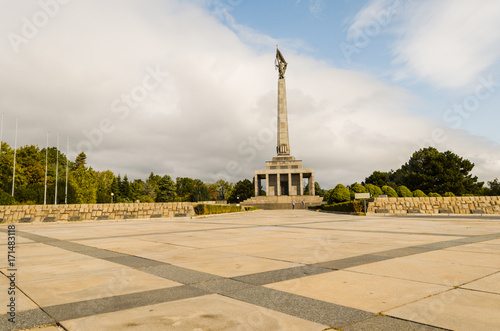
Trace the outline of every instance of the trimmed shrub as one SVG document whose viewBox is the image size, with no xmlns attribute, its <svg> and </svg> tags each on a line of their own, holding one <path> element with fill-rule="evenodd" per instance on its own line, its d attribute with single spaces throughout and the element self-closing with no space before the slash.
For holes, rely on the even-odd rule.
<svg viewBox="0 0 500 331">
<path fill-rule="evenodd" d="M 14 198 L 9 194 L 0 189 L 0 205 L 14 205 L 16 202 Z"/>
<path fill-rule="evenodd" d="M 443 194 L 443 197 L 455 197 L 455 194 L 451 192 L 447 192 Z"/>
<path fill-rule="evenodd" d="M 155 202 L 154 199 L 149 196 L 145 195 L 141 196 L 139 200 L 140 200 L 141 203 L 153 203 Z"/>
<path fill-rule="evenodd" d="M 329 197 L 328 204 L 346 202 L 346 201 L 350 201 L 350 193 L 348 189 L 343 185 L 342 184 L 338 184 L 333 190 Z"/>
<path fill-rule="evenodd" d="M 351 200 L 354 200 L 355 196 L 355 193 L 368 193 L 366 189 L 363 185 L 357 183 L 353 185 L 352 186 L 350 190 L 350 196 Z"/>
<path fill-rule="evenodd" d="M 389 197 L 398 197 L 398 195 L 394 189 L 391 187 L 386 185 L 382 187 L 382 192 Z"/>
<path fill-rule="evenodd" d="M 359 213 L 363 212 L 363 203 L 360 201 L 348 201 L 350 202 L 345 202 L 341 203 L 322 206 L 322 209 L 326 211 L 344 212 L 351 213 Z"/>
<path fill-rule="evenodd" d="M 224 213 L 241 212 L 243 207 L 237 206 L 215 205 L 199 204 L 195 206 L 194 207 L 194 211 L 196 215 L 203 215 L 220 214 Z"/>
<path fill-rule="evenodd" d="M 476 195 L 472 194 L 464 194 L 461 196 L 466 197 L 472 197 Z"/>
<path fill-rule="evenodd" d="M 432 192 L 427 195 L 430 197 L 441 197 L 441 195 L 437 193 Z"/>
<path fill-rule="evenodd" d="M 402 185 L 397 188 L 397 194 L 401 197 L 413 197 L 413 193 L 405 186 Z"/>
<path fill-rule="evenodd" d="M 416 189 L 418 190 L 413 191 L 413 197 L 427 197 L 427 196 L 423 191 Z"/>
<path fill-rule="evenodd" d="M 371 193 L 372 197 L 377 197 L 382 194 L 383 194 L 382 190 L 378 186 L 371 184 L 367 184 L 365 187 L 367 191 L 367 192 Z"/>
</svg>

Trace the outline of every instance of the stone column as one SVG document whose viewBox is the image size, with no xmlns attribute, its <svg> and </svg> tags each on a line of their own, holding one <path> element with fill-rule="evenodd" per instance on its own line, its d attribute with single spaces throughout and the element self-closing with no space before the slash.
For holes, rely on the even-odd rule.
<svg viewBox="0 0 500 331">
<path fill-rule="evenodd" d="M 301 196 L 304 195 L 303 179 L 303 174 L 302 171 L 299 175 L 300 180 L 299 184 L 300 194 Z"/>
<path fill-rule="evenodd" d="M 315 185 L 314 176 L 314 172 L 312 172 L 311 175 L 309 182 L 309 194 L 313 196 L 315 195 Z"/>
<path fill-rule="evenodd" d="M 277 173 L 277 196 L 281 196 L 281 188 L 280 175 L 281 174 Z"/>
<path fill-rule="evenodd" d="M 278 112 L 277 135 L 277 152 L 278 156 L 282 155 L 289 156 L 290 154 L 289 138 L 288 127 L 287 106 L 286 93 L 286 87 L 285 78 L 278 79 Z"/>
<path fill-rule="evenodd" d="M 288 175 L 288 192 L 289 194 L 287 195 L 291 196 L 292 194 L 292 175 L 290 172 Z"/>
<path fill-rule="evenodd" d="M 258 197 L 260 192 L 259 191 L 259 178 L 258 174 L 255 174 L 254 182 L 255 192 L 255 197 Z"/>
<path fill-rule="evenodd" d="M 265 176 L 266 182 L 266 195 L 268 196 L 270 195 L 269 186 L 269 175 L 267 172 Z"/>
</svg>

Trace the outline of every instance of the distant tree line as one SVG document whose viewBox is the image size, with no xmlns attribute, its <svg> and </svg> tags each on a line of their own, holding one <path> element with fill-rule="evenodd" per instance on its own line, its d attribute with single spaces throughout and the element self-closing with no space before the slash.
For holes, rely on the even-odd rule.
<svg viewBox="0 0 500 331">
<path fill-rule="evenodd" d="M 47 187 L 46 204 L 54 204 L 55 196 L 55 188 L 57 184 L 57 203 L 80 204 L 88 203 L 175 202 L 192 202 L 218 200 L 226 200 L 231 203 L 241 202 L 255 195 L 253 180 L 243 179 L 234 184 L 220 179 L 214 183 L 206 183 L 201 180 L 184 177 L 179 177 L 174 180 L 168 175 L 159 175 L 152 173 L 145 179 L 129 180 L 128 175 L 114 174 L 111 170 L 97 171 L 87 165 L 87 156 L 82 152 L 71 162 L 62 152 L 53 147 L 46 150 L 33 145 L 17 148 L 16 155 L 15 190 L 11 195 L 13 173 L 14 151 L 8 144 L 2 143 L 0 157 L 0 204 L 44 204 L 45 187 Z M 329 190 L 323 190 L 316 181 L 315 192 L 330 204 L 353 200 L 355 193 L 370 193 L 374 197 L 384 194 L 390 197 L 457 196 L 476 195 L 500 195 L 500 181 L 496 178 L 488 183 L 488 188 L 470 173 L 474 166 L 471 162 L 458 156 L 450 151 L 440 152 L 434 148 L 430 147 L 416 151 L 400 169 L 386 172 L 375 171 L 360 184 L 356 183 L 346 186 L 340 184 Z M 307 185 L 304 189 L 304 194 L 308 194 L 309 189 Z M 56 171 L 58 175 L 56 184 Z"/>
<path fill-rule="evenodd" d="M 0 204 L 6 205 L 17 204 L 43 204 L 45 195 L 47 204 L 55 204 L 55 188 L 57 184 L 57 204 L 82 204 L 104 203 L 159 202 L 192 202 L 218 200 L 226 200 L 233 203 L 243 201 L 254 195 L 254 187 L 253 182 L 247 179 L 234 183 L 219 180 L 214 183 L 205 183 L 201 180 L 184 177 L 178 178 L 174 181 L 169 175 L 159 175 L 152 173 L 145 180 L 139 179 L 129 180 L 127 175 L 114 174 L 111 170 L 97 171 L 87 165 L 87 157 L 83 152 L 78 155 L 74 161 L 70 161 L 62 152 L 53 147 L 46 150 L 32 145 L 18 148 L 16 152 L 15 185 L 14 196 L 12 196 L 12 187 L 14 156 L 14 151 L 8 144 L 2 143 L 0 158 Z M 56 184 L 56 168 L 58 175 Z"/>
</svg>

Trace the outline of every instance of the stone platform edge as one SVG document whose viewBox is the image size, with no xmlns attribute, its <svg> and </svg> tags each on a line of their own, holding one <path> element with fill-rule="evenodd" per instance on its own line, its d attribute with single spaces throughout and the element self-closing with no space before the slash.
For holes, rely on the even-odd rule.
<svg viewBox="0 0 500 331">
<path fill-rule="evenodd" d="M 191 217 L 195 215 L 194 206 L 201 204 L 217 204 L 211 200 L 210 202 L 182 202 L 160 203 L 95 204 L 42 205 L 26 205 L 0 206 L 0 223 L 25 223 L 42 222 L 75 221 L 110 220 L 159 218 L 182 217 Z"/>
<path fill-rule="evenodd" d="M 375 198 L 368 200 L 367 207 L 367 215 L 374 215 L 378 214 L 382 215 L 393 214 L 431 214 L 435 215 L 458 214 L 475 214 L 479 215 L 486 214 L 500 214 L 500 196 L 475 196 L 473 197 L 441 197 L 397 198 Z"/>
</svg>

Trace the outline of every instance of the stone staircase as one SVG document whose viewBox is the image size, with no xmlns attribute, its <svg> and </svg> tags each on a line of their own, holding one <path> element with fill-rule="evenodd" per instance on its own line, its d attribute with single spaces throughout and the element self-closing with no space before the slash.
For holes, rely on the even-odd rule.
<svg viewBox="0 0 500 331">
<path fill-rule="evenodd" d="M 313 205 L 318 205 L 322 203 L 323 198 L 319 196 L 313 196 L 306 195 L 302 196 L 263 196 L 253 197 L 248 199 L 241 203 L 242 206 L 252 206 L 267 210 L 288 209 L 292 209 L 292 201 L 296 202 L 295 203 L 295 209 L 307 209 L 308 206 Z M 304 200 L 304 205 L 300 204 Z"/>
</svg>

